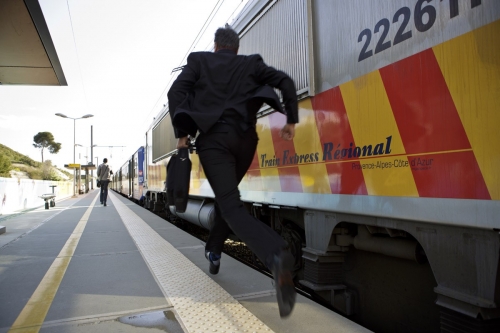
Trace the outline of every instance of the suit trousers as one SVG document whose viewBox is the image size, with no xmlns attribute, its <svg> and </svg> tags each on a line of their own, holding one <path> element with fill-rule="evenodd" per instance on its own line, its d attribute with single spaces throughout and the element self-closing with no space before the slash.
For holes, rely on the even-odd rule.
<svg viewBox="0 0 500 333">
<path fill-rule="evenodd" d="M 215 195 L 215 220 L 206 244 L 206 250 L 217 254 L 221 254 L 224 243 L 232 230 L 268 268 L 272 269 L 273 256 L 279 253 L 286 246 L 286 242 L 271 228 L 251 215 L 240 199 L 238 186 L 251 164 L 257 147 L 258 139 L 255 129 L 251 128 L 244 133 L 229 124 L 217 123 L 207 132 L 199 135 L 196 142 L 196 146 L 202 167 Z"/>
<path fill-rule="evenodd" d="M 100 201 L 101 203 L 105 203 L 107 202 L 108 190 L 109 180 L 103 180 L 101 181 L 100 194 Z"/>
</svg>

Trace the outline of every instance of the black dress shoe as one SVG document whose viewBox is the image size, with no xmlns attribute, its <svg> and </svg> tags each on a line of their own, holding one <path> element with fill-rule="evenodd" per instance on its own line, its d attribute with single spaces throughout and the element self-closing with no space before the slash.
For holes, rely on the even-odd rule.
<svg viewBox="0 0 500 333">
<path fill-rule="evenodd" d="M 294 258 L 288 251 L 282 250 L 279 255 L 274 255 L 274 263 L 272 271 L 276 290 L 277 301 L 279 307 L 280 317 L 286 317 L 290 315 L 295 304 L 296 296 L 295 286 L 293 280 L 293 273 L 292 271 L 294 263 Z"/>
<path fill-rule="evenodd" d="M 105 204 L 104 202 L 104 206 L 107 206 L 106 202 Z"/>
<path fill-rule="evenodd" d="M 209 272 L 214 275 L 218 274 L 220 267 L 220 255 L 219 258 L 217 259 L 213 257 L 218 255 L 213 254 L 211 259 L 211 253 L 210 251 L 206 251 L 205 254 L 205 256 L 209 262 Z"/>
</svg>

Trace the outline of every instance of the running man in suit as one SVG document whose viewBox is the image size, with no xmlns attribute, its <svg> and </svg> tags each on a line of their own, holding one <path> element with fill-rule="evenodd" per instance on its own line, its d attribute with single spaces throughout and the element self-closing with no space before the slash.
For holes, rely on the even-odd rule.
<svg viewBox="0 0 500 333">
<path fill-rule="evenodd" d="M 293 256 L 286 250 L 287 244 L 276 232 L 250 214 L 240 199 L 238 185 L 247 171 L 255 155 L 258 139 L 256 131 L 256 114 L 264 102 L 280 112 L 284 113 L 279 100 L 272 87 L 280 89 L 283 95 L 287 120 L 280 132 L 281 139 L 292 140 L 295 134 L 295 125 L 298 121 L 298 106 L 295 86 L 293 80 L 286 74 L 266 65 L 260 55 L 241 56 L 237 54 L 239 46 L 239 35 L 227 25 L 215 31 L 215 52 L 192 52 L 187 59 L 187 63 L 168 92 L 169 108 L 176 137 L 178 141 L 177 148 L 188 147 L 189 135 L 193 137 L 200 132 L 196 142 L 196 147 L 203 169 L 215 195 L 216 207 L 215 221 L 206 244 L 205 253 L 210 265 L 210 273 L 218 274 L 223 245 L 231 230 L 240 238 L 273 273 L 277 292 L 277 298 L 281 317 L 288 316 L 292 311 L 296 297 L 293 280 Z"/>
</svg>

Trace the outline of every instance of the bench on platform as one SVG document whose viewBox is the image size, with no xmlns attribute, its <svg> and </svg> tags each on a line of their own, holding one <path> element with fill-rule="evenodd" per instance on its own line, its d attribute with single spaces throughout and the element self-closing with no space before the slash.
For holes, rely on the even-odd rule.
<svg viewBox="0 0 500 333">
<path fill-rule="evenodd" d="M 49 209 L 49 205 L 51 207 L 55 207 L 55 199 L 56 195 L 54 194 L 42 194 L 42 195 L 38 197 L 42 198 L 45 202 L 45 209 Z"/>
<path fill-rule="evenodd" d="M 55 198 L 56 196 L 54 192 L 54 188 L 58 186 L 56 185 L 52 185 L 48 187 L 51 187 L 52 189 L 52 193 L 43 194 L 39 197 L 42 198 L 45 202 L 45 209 L 49 209 L 49 205 L 51 207 L 55 207 Z"/>
</svg>

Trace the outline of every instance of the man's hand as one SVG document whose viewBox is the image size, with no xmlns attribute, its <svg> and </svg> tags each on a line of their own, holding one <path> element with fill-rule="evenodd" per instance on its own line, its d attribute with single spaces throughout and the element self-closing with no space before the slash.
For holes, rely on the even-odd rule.
<svg viewBox="0 0 500 333">
<path fill-rule="evenodd" d="M 188 148 L 188 146 L 189 140 L 187 135 L 186 137 L 184 137 L 178 138 L 177 147 L 176 147 L 177 149 L 184 148 Z"/>
<path fill-rule="evenodd" d="M 295 135 L 295 124 L 285 124 L 285 126 L 281 129 L 280 133 L 280 137 L 283 139 L 288 141 L 293 139 Z"/>
</svg>

